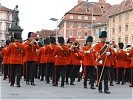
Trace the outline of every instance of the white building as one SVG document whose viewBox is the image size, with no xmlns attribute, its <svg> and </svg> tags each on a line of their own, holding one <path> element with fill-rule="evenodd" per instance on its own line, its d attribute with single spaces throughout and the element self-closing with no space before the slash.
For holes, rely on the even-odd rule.
<svg viewBox="0 0 133 100">
<path fill-rule="evenodd" d="M 1 2 L 0 5 L 0 46 L 6 45 L 5 44 L 5 43 L 9 33 L 8 34 L 8 29 L 11 25 L 12 21 L 12 12 L 13 10 L 5 7 L 1 5 Z"/>
</svg>

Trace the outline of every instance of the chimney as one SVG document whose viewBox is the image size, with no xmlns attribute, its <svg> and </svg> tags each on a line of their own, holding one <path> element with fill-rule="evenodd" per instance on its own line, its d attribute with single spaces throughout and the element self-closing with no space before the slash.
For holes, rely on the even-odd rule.
<svg viewBox="0 0 133 100">
<path fill-rule="evenodd" d="M 78 4 L 79 4 L 84 1 L 82 0 L 78 0 Z"/>
<path fill-rule="evenodd" d="M 99 0 L 100 3 L 106 3 L 106 0 Z"/>
</svg>

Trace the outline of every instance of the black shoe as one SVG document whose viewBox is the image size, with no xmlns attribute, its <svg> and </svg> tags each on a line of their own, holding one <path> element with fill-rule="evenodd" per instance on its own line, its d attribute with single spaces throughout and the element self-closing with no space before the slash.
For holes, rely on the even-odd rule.
<svg viewBox="0 0 133 100">
<path fill-rule="evenodd" d="M 19 85 L 21 84 L 17 85 L 17 87 L 22 87 Z"/>
<path fill-rule="evenodd" d="M 115 83 L 118 84 L 120 84 L 120 82 Z"/>
<path fill-rule="evenodd" d="M 99 90 L 99 93 L 103 93 L 103 91 L 101 90 Z"/>
<path fill-rule="evenodd" d="M 69 85 L 69 82 L 66 82 L 67 85 Z"/>
<path fill-rule="evenodd" d="M 12 84 L 9 85 L 12 87 L 14 87 L 14 85 Z"/>
<path fill-rule="evenodd" d="M 109 90 L 105 90 L 104 93 L 109 94 L 110 94 Z"/>
<path fill-rule="evenodd" d="M 94 87 L 90 87 L 90 89 L 97 89 Z"/>
<path fill-rule="evenodd" d="M 76 85 L 74 83 L 70 83 L 70 85 Z"/>
<path fill-rule="evenodd" d="M 129 85 L 129 87 L 133 87 L 133 85 Z"/>
<path fill-rule="evenodd" d="M 123 81 L 121 84 L 122 85 L 124 85 Z"/>
<path fill-rule="evenodd" d="M 35 86 L 35 83 L 31 83 L 32 86 Z"/>
<path fill-rule="evenodd" d="M 58 86 L 58 84 L 53 84 L 53 86 Z"/>
<path fill-rule="evenodd" d="M 87 88 L 87 85 L 85 85 L 84 88 Z"/>
<path fill-rule="evenodd" d="M 49 82 L 46 82 L 46 84 L 49 84 Z"/>
<path fill-rule="evenodd" d="M 44 81 L 44 79 L 40 79 L 40 81 Z"/>
<path fill-rule="evenodd" d="M 114 86 L 113 83 L 110 83 L 110 86 Z"/>
<path fill-rule="evenodd" d="M 61 85 L 62 88 L 64 88 L 64 85 Z"/>
</svg>

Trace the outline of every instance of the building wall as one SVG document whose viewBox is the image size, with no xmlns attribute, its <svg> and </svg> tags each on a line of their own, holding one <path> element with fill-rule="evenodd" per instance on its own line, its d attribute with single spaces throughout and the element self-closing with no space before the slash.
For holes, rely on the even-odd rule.
<svg viewBox="0 0 133 100">
<path fill-rule="evenodd" d="M 5 45 L 6 37 L 6 36 L 8 33 L 8 29 L 11 25 L 12 17 L 12 12 L 8 11 L 0 11 L 0 45 Z"/>
<path fill-rule="evenodd" d="M 122 42 L 126 45 L 127 44 L 132 44 L 133 46 L 133 10 L 129 11 L 127 11 L 117 15 L 115 15 L 109 18 L 109 23 L 111 39 L 114 39 L 116 43 Z"/>
</svg>

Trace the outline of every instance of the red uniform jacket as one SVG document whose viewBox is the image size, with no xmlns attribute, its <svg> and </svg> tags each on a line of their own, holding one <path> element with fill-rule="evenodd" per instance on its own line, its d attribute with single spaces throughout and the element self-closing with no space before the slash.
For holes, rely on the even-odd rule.
<svg viewBox="0 0 133 100">
<path fill-rule="evenodd" d="M 82 62 L 84 66 L 95 66 L 95 59 L 96 61 L 95 51 L 92 47 L 88 46 L 84 46 L 86 47 L 83 47 L 83 58 Z M 90 50 L 90 53 L 86 53 L 86 51 L 87 51 Z"/>
<path fill-rule="evenodd" d="M 66 65 L 66 57 L 68 50 L 68 49 L 65 45 L 61 45 L 61 48 L 58 46 L 57 45 L 54 51 L 53 56 L 56 57 L 55 60 L 55 65 L 64 65 L 62 66 Z M 63 50 L 61 50 L 62 47 Z"/>
<path fill-rule="evenodd" d="M 72 58 L 72 65 L 81 65 L 82 55 L 79 49 L 76 48 L 71 51 L 72 55 L 71 54 Z"/>
<path fill-rule="evenodd" d="M 28 41 L 25 46 L 26 52 L 26 59 L 25 57 L 26 61 L 38 61 L 38 57 L 37 53 L 38 53 L 39 46 L 36 44 L 32 46 L 31 46 L 29 41 Z"/>
<path fill-rule="evenodd" d="M 18 42 L 13 42 L 13 43 L 9 43 L 11 44 L 9 45 L 7 50 L 8 52 L 9 57 L 10 55 L 10 64 L 23 64 L 22 57 L 23 53 L 25 50 L 24 46 L 20 43 Z M 17 49 L 14 45 L 14 43 L 15 43 L 19 49 Z"/>
<path fill-rule="evenodd" d="M 47 57 L 47 62 L 54 62 L 55 61 L 55 57 L 53 55 L 54 49 L 55 51 L 56 45 L 55 44 L 52 44 L 48 45 L 44 48 L 46 48 L 45 53 L 45 54 Z"/>
<path fill-rule="evenodd" d="M 4 64 L 8 64 L 8 61 L 7 63 L 8 59 L 8 56 L 7 47 L 4 47 L 2 50 L 3 63 Z"/>
<path fill-rule="evenodd" d="M 121 49 L 122 50 L 117 51 L 116 54 L 116 67 L 118 68 L 122 68 L 126 66 L 127 55 L 125 51 Z"/>
<path fill-rule="evenodd" d="M 129 58 L 131 58 L 130 68 L 131 66 L 133 69 L 133 46 L 129 53 Z"/>
<path fill-rule="evenodd" d="M 107 48 L 107 50 L 103 53 L 103 55 L 100 55 L 100 51 L 103 47 L 105 45 L 105 43 L 99 43 L 95 45 L 94 49 L 95 49 L 95 52 L 96 52 L 96 57 L 97 59 L 100 57 L 102 59 L 103 63 L 101 65 L 103 66 L 104 65 L 104 66 L 108 66 L 109 67 L 111 64 L 110 56 L 108 56 L 106 55 L 106 52 L 111 52 L 111 48 L 109 47 Z M 96 65 L 100 65 L 98 62 L 96 62 Z M 97 60 L 96 60 L 97 61 Z"/>
<path fill-rule="evenodd" d="M 66 65 L 72 65 L 72 57 L 73 59 L 72 54 L 71 49 L 70 51 L 68 47 L 68 51 L 66 59 Z"/>
<path fill-rule="evenodd" d="M 39 63 L 46 63 L 47 61 L 47 56 L 45 54 L 46 46 L 44 46 L 40 48 L 38 53 L 39 59 Z"/>
</svg>

